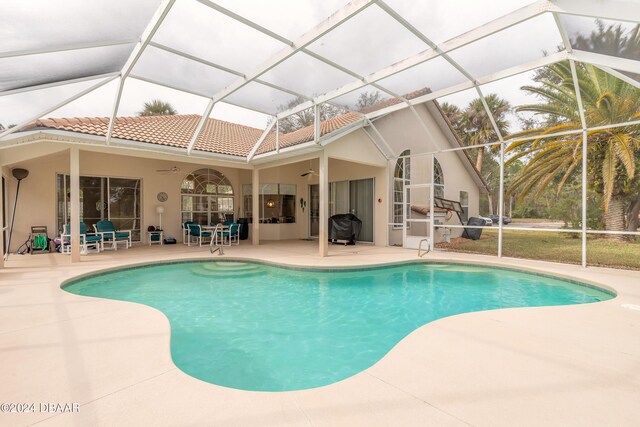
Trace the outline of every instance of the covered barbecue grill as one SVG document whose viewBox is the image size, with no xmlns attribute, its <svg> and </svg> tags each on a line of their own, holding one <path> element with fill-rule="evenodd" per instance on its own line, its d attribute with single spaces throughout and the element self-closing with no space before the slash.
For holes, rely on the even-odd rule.
<svg viewBox="0 0 640 427">
<path fill-rule="evenodd" d="M 341 239 L 347 242 L 344 244 L 354 245 L 360 233 L 362 226 L 362 221 L 352 214 L 337 214 L 329 217 L 329 240 L 334 243 Z"/>
</svg>

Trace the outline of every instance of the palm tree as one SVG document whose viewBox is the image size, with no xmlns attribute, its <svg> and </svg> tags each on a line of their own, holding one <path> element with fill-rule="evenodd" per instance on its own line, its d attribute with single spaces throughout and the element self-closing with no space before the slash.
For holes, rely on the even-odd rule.
<svg viewBox="0 0 640 427">
<path fill-rule="evenodd" d="M 455 106 L 447 103 L 442 103 L 442 108 L 454 128 L 465 145 L 479 145 L 498 141 L 498 138 L 482 101 L 480 98 L 474 99 L 462 110 Z M 500 132 L 503 135 L 508 132 L 508 123 L 506 119 L 506 115 L 509 111 L 511 107 L 507 100 L 502 99 L 495 94 L 489 94 L 485 99 Z M 479 147 L 477 152 L 476 163 L 476 169 L 481 173 L 485 151 L 485 147 Z M 491 152 L 496 150 L 498 145 L 486 147 Z"/>
<path fill-rule="evenodd" d="M 596 24 L 597 28 L 587 37 L 579 35 L 573 40 L 571 40 L 571 45 L 575 49 L 593 52 L 635 60 L 640 56 L 640 24 L 635 25 L 634 27 L 628 30 L 619 24 L 610 24 L 607 26 L 602 20 L 596 20 Z M 640 79 L 640 74 L 628 72 L 629 76 L 636 79 Z"/>
<path fill-rule="evenodd" d="M 177 114 L 177 112 L 170 103 L 166 102 L 156 99 L 144 103 L 144 109 L 136 114 L 139 116 L 148 116 L 169 115 L 173 115 Z"/>
<path fill-rule="evenodd" d="M 462 125 L 462 110 L 456 105 L 445 102 L 441 103 L 441 107 L 456 133 L 462 141 L 464 134 L 464 129 Z"/>
<path fill-rule="evenodd" d="M 480 97 L 471 101 L 463 113 L 462 121 L 466 131 L 467 141 L 467 145 L 479 145 L 498 141 L 498 137 Z M 484 98 L 492 114 L 498 129 L 503 136 L 508 132 L 508 123 L 506 119 L 506 115 L 509 111 L 511 107 L 508 101 L 500 98 L 495 94 L 490 94 Z M 489 151 L 492 153 L 499 149 L 498 144 L 486 147 L 479 147 L 476 160 L 476 169 L 481 173 L 485 151 Z"/>
<path fill-rule="evenodd" d="M 565 131 L 582 129 L 579 110 L 569 63 L 561 62 L 547 67 L 546 71 L 537 80 L 539 86 L 524 86 L 523 90 L 535 94 L 541 99 L 541 103 L 519 106 L 516 111 L 526 111 L 550 117 L 550 124 L 522 132 L 511 137 L 537 136 L 536 140 L 515 142 L 509 145 L 505 151 L 517 153 L 507 163 L 523 158 L 529 160 L 520 174 L 509 186 L 507 194 L 517 191 L 519 200 L 531 192 L 537 197 L 550 184 L 556 185 L 558 193 L 579 168 L 582 162 L 582 134 L 575 134 L 559 137 L 545 137 L 550 134 Z M 606 230 L 624 230 L 626 206 L 630 195 L 636 197 L 640 189 L 640 183 L 635 174 L 636 165 L 640 160 L 636 150 L 640 150 L 639 126 L 625 126 L 621 127 L 589 131 L 587 147 L 589 183 L 594 191 L 602 196 Z M 629 122 L 640 118 L 640 90 L 591 65 L 576 64 L 578 80 L 587 124 L 593 127 Z"/>
<path fill-rule="evenodd" d="M 488 115 L 480 98 L 474 99 L 463 109 L 451 104 L 444 102 L 441 106 L 456 133 L 465 145 L 478 145 L 498 141 L 498 138 Z M 498 175 L 493 167 L 483 173 L 483 166 L 497 166 L 493 158 L 485 159 L 485 150 L 495 154 L 499 146 L 494 145 L 486 147 L 477 147 L 476 152 L 476 163 L 475 167 L 489 185 L 491 191 L 487 194 L 489 215 L 494 214 L 494 199 L 497 199 Z M 511 108 L 510 103 L 494 94 L 490 94 L 484 98 L 502 135 L 508 133 L 508 124 L 505 116 Z"/>
</svg>

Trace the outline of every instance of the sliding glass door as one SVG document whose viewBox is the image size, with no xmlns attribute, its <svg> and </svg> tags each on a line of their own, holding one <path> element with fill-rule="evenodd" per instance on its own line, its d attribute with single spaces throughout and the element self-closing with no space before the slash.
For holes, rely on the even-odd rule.
<svg viewBox="0 0 640 427">
<path fill-rule="evenodd" d="M 362 229 L 358 240 L 365 242 L 373 242 L 374 238 L 374 213 L 373 209 L 374 195 L 374 183 L 372 179 L 349 181 L 349 204 L 350 212 L 362 221 Z"/>
<path fill-rule="evenodd" d="M 140 241 L 141 213 L 141 201 L 140 197 L 141 179 L 80 176 L 80 217 L 89 229 L 93 229 L 93 225 L 99 221 L 105 219 L 112 221 L 116 229 L 132 230 L 132 241 Z M 57 202 L 57 220 L 58 230 L 62 230 L 63 224 L 70 222 L 70 179 L 69 175 L 58 174 L 56 178 Z"/>
<path fill-rule="evenodd" d="M 309 185 L 309 236 L 317 238 L 319 235 L 319 215 L 320 209 L 319 200 L 319 184 Z"/>
<path fill-rule="evenodd" d="M 364 242 L 373 242 L 374 238 L 374 217 L 373 213 L 374 205 L 374 179 L 369 179 L 332 182 L 329 185 L 329 215 L 351 213 L 357 216 L 362 222 L 362 229 L 358 240 Z M 319 191 L 319 184 L 309 185 L 309 236 L 317 238 L 319 234 L 319 214 L 320 210 Z"/>
</svg>

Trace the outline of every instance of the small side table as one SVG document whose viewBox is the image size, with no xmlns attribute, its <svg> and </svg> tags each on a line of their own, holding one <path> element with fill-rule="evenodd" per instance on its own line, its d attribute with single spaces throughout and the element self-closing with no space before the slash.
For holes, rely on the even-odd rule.
<svg viewBox="0 0 640 427">
<path fill-rule="evenodd" d="M 163 230 L 157 230 L 153 231 L 148 231 L 147 234 L 147 239 L 150 247 L 153 244 L 158 244 L 163 245 Z"/>
</svg>

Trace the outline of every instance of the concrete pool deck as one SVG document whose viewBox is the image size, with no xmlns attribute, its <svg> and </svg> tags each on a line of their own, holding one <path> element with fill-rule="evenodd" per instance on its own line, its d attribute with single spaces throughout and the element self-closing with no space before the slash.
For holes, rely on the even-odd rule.
<svg viewBox="0 0 640 427">
<path fill-rule="evenodd" d="M 170 334 L 168 319 L 160 312 L 144 305 L 72 295 L 59 289 L 61 281 L 100 269 L 171 259 L 243 257 L 298 265 L 339 266 L 374 264 L 417 259 L 415 250 L 358 245 L 354 247 L 331 246 L 329 258 L 317 257 L 317 242 L 289 241 L 227 247 L 225 257 L 211 256 L 208 249 L 182 246 L 146 246 L 82 257 L 82 262 L 72 265 L 67 255 L 12 255 L 0 273 L 0 365 L 4 371 L 0 385 L 0 403 L 35 404 L 34 413 L 0 413 L 0 425 L 259 425 L 324 426 L 443 425 L 462 426 L 636 425 L 640 424 L 640 272 L 578 266 L 442 252 L 430 253 L 424 260 L 475 262 L 536 270 L 600 283 L 616 290 L 618 297 L 602 303 L 570 306 L 507 309 L 464 314 L 435 321 L 416 330 L 371 368 L 343 381 L 316 389 L 277 393 L 247 392 L 208 384 L 184 374 L 172 363 L 169 346 Z M 78 413 L 61 413 L 41 411 L 41 404 L 80 404 Z"/>
</svg>

